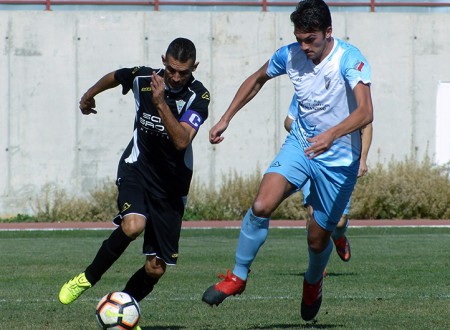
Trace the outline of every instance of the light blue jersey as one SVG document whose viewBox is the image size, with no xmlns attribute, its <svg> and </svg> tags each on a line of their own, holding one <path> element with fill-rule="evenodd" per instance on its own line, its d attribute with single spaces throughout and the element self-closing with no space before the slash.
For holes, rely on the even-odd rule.
<svg viewBox="0 0 450 330">
<path fill-rule="evenodd" d="M 323 229 L 333 231 L 349 201 L 356 182 L 361 150 L 361 138 L 360 129 L 334 140 L 329 150 L 311 159 L 304 155 L 304 150 L 310 146 L 307 138 L 313 137 L 337 125 L 347 118 L 357 107 L 353 89 L 359 82 L 370 85 L 370 66 L 356 47 L 335 38 L 333 48 L 328 56 L 317 65 L 308 59 L 297 42 L 281 48 L 272 56 L 266 73 L 270 78 L 284 74 L 288 75 L 294 86 L 295 91 L 293 100 L 289 109 L 288 116 L 294 120 L 290 128 L 290 133 L 278 154 L 265 173 L 280 173 L 299 191 L 309 180 L 313 181 L 307 200 L 314 209 L 314 218 Z"/>
<path fill-rule="evenodd" d="M 295 120 L 291 126 L 291 132 L 298 140 L 304 150 L 311 145 L 306 139 L 320 134 L 342 122 L 357 106 L 353 91 L 354 87 L 360 82 L 371 84 L 371 72 L 369 64 L 357 48 L 334 37 L 333 48 L 329 55 L 316 66 L 301 49 L 297 42 L 280 48 L 270 59 L 267 74 L 271 78 L 284 74 L 288 75 L 294 86 L 297 105 L 297 114 L 291 113 L 291 118 Z M 347 166 L 360 159 L 361 147 L 360 131 L 357 130 L 335 140 L 329 150 L 314 158 L 318 162 L 327 167 L 342 166 Z"/>
</svg>

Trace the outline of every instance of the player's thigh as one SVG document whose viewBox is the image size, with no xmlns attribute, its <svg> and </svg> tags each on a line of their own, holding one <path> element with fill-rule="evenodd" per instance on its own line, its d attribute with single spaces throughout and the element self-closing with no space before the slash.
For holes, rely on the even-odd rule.
<svg viewBox="0 0 450 330">
<path fill-rule="evenodd" d="M 167 265 L 175 265 L 178 258 L 179 240 L 181 231 L 182 219 L 184 208 L 184 200 L 180 197 L 164 198 L 165 199 L 151 198 L 149 201 L 149 217 L 147 220 L 144 238 L 143 253 L 148 256 L 155 256 L 159 259 L 163 260 Z"/>
<path fill-rule="evenodd" d="M 304 186 L 308 180 L 310 175 L 310 170 L 309 161 L 305 156 L 296 138 L 289 135 L 282 147 L 266 171 L 261 183 L 253 205 L 253 210 L 256 216 L 269 216 L 279 205 L 284 199 Z"/>
<path fill-rule="evenodd" d="M 294 136 L 288 135 L 283 145 L 267 169 L 265 174 L 272 173 L 277 173 L 283 176 L 292 186 L 294 192 L 299 190 L 305 185 L 312 174 L 311 169 L 311 161 L 304 154 L 303 150 L 298 141 Z"/>
<path fill-rule="evenodd" d="M 118 193 L 117 202 L 119 210 L 119 218 L 116 224 L 119 224 L 123 219 L 127 215 L 135 214 L 148 218 L 147 196 L 146 198 L 147 193 L 141 183 L 141 179 L 135 175 L 130 175 L 122 178 L 116 182 L 118 189 Z"/>
<path fill-rule="evenodd" d="M 258 191 L 252 206 L 253 211 L 255 215 L 265 217 L 269 217 L 270 215 L 287 196 L 289 196 L 294 189 L 294 186 L 287 181 L 285 177 L 280 174 L 276 173 L 268 173 L 264 175 L 259 187 Z"/>
<path fill-rule="evenodd" d="M 309 248 L 315 252 L 315 253 L 319 253 L 324 250 L 327 246 L 332 232 L 323 228 L 322 226 L 318 224 L 313 216 L 310 221 L 308 225 L 307 238 Z"/>
<path fill-rule="evenodd" d="M 113 222 L 118 225 L 121 225 L 124 232 L 130 237 L 135 238 L 141 234 L 145 228 L 148 211 L 146 200 L 146 193 L 136 178 L 132 177 L 127 177 L 122 180 L 118 186 L 118 199 L 119 214 L 114 218 Z"/>
<path fill-rule="evenodd" d="M 340 219 L 350 198 L 356 182 L 357 169 L 353 165 L 347 168 L 326 168 L 322 166 L 318 166 L 315 172 L 315 176 L 311 183 L 309 202 L 314 210 L 314 219 L 320 226 L 328 231 L 333 231 Z"/>
</svg>

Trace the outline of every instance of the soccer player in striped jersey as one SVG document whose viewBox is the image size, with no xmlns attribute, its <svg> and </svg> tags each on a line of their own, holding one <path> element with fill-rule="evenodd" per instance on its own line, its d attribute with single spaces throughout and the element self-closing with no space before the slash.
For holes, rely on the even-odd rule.
<svg viewBox="0 0 450 330">
<path fill-rule="evenodd" d="M 210 100 L 209 91 L 192 75 L 198 65 L 195 46 L 190 39 L 177 38 L 169 44 L 166 53 L 162 57 L 163 68 L 152 68 L 144 66 L 119 69 L 105 75 L 84 94 L 80 101 L 80 110 L 84 115 L 95 114 L 95 96 L 107 90 L 121 85 L 124 96 L 131 90 L 135 101 L 135 119 L 132 137 L 119 162 L 117 177 L 118 197 L 117 201 L 119 212 L 113 221 L 118 226 L 103 243 L 92 261 L 83 272 L 77 275 L 62 286 L 59 295 L 60 303 L 70 304 L 88 289 L 95 285 L 134 240 L 143 233 L 143 252 L 146 261 L 130 278 L 122 290 L 139 301 L 147 296 L 165 273 L 167 265 L 175 265 L 177 261 L 182 218 L 193 172 L 192 142 L 203 122 L 207 119 Z"/>
</svg>

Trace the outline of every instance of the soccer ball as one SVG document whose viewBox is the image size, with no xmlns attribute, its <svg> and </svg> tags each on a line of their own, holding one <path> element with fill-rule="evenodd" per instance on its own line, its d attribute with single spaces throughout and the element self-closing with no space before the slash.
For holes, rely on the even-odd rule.
<svg viewBox="0 0 450 330">
<path fill-rule="evenodd" d="M 97 305 L 96 314 L 97 319 L 102 329 L 111 329 L 132 330 L 137 326 L 140 316 L 140 308 L 138 302 L 132 297 L 126 293 L 122 292 L 113 292 L 104 296 Z"/>
</svg>

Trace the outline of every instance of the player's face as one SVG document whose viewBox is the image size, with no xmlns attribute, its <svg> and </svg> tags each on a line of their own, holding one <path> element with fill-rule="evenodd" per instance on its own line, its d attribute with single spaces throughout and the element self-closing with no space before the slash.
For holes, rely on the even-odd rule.
<svg viewBox="0 0 450 330">
<path fill-rule="evenodd" d="M 184 63 L 174 59 L 171 55 L 167 57 L 163 56 L 162 55 L 163 63 L 165 66 L 165 72 L 164 79 L 166 85 L 173 89 L 179 89 L 186 85 L 190 78 L 192 73 L 196 68 L 199 62 L 195 63 L 192 59 Z"/>
<path fill-rule="evenodd" d="M 303 32 L 295 28 L 294 30 L 294 34 L 301 48 L 305 53 L 307 57 L 313 61 L 316 64 L 320 63 L 329 53 L 331 49 L 332 44 L 331 43 L 331 27 L 329 27 L 325 33 L 321 31 L 307 32 Z"/>
</svg>

